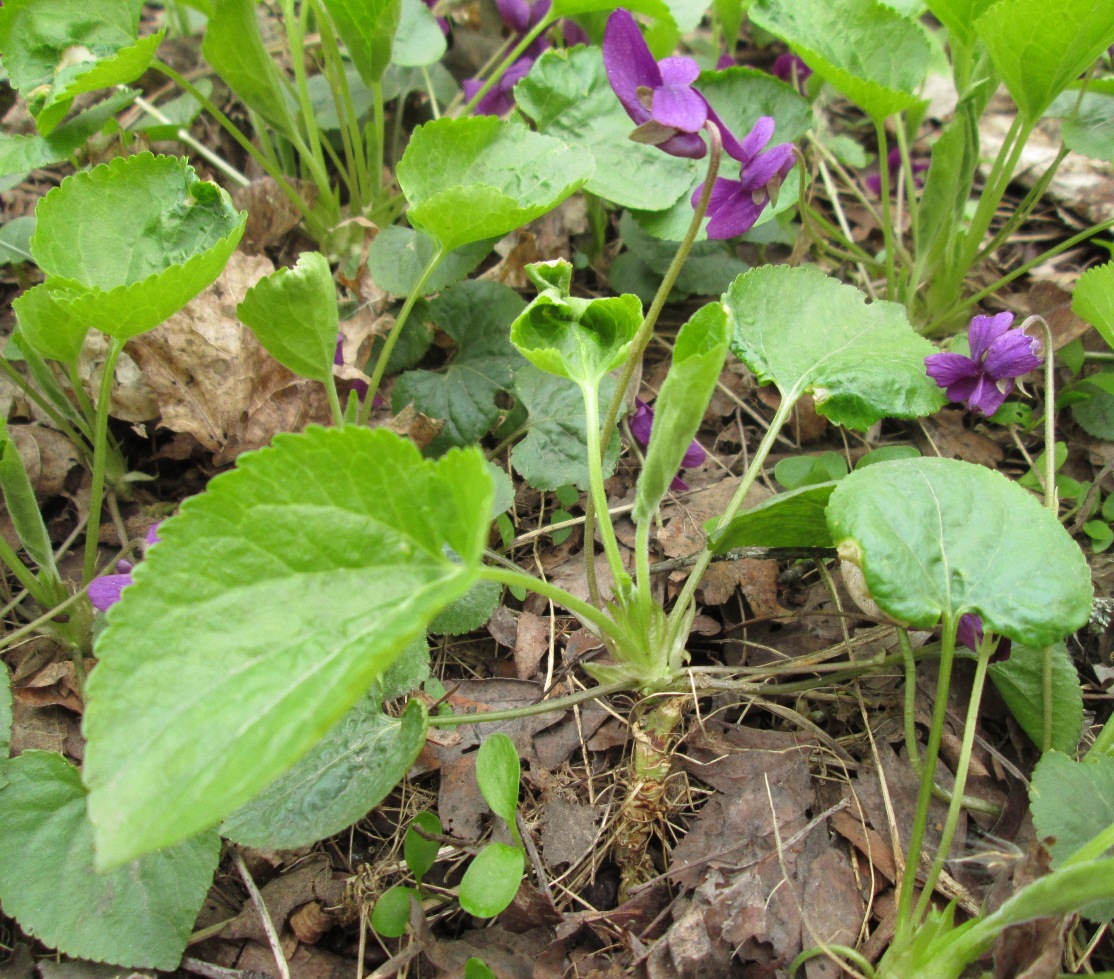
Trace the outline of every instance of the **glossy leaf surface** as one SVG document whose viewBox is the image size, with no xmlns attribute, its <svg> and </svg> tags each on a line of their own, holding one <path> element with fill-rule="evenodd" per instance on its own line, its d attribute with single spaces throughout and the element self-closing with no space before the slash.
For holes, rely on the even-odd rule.
<svg viewBox="0 0 1114 979">
<path fill-rule="evenodd" d="M 6 912 L 18 919 L 23 929 L 58 950 L 72 956 L 136 968 L 176 969 L 215 871 L 220 853 L 220 839 L 210 831 L 101 875 L 94 870 L 93 829 L 86 815 L 86 793 L 77 770 L 57 753 L 28 750 L 3 766 L 7 784 L 0 792 L 0 896 Z"/>
<path fill-rule="evenodd" d="M 100 662 L 88 685 L 86 776 L 101 865 L 111 866 L 209 827 L 242 805 L 294 764 L 342 717 L 443 607 L 467 591 L 475 577 L 490 523 L 491 483 L 481 452 L 455 451 L 435 463 L 422 460 L 416 447 L 387 431 L 349 427 L 277 436 L 273 447 L 241 456 L 236 470 L 218 477 L 160 528 L 161 542 L 135 570 L 135 583 L 108 615 L 108 627 L 96 645 Z"/>
<path fill-rule="evenodd" d="M 470 243 L 500 236 L 541 216 L 580 188 L 592 174 L 592 160 L 562 142 L 489 116 L 454 119 L 445 118 L 416 128 L 397 169 L 397 178 L 410 204 L 408 215 L 411 224 L 437 240 L 448 251 Z"/>
<path fill-rule="evenodd" d="M 828 505 L 828 522 L 836 547 L 857 549 L 869 592 L 889 616 L 918 628 L 934 628 L 944 616 L 955 621 L 967 611 L 980 614 L 985 628 L 1027 646 L 1045 647 L 1088 621 L 1092 593 L 1089 570 L 1081 551 L 1053 515 L 1034 496 L 999 473 L 977 465 L 938 458 L 883 462 L 854 472 L 839 482 Z"/>
<path fill-rule="evenodd" d="M 944 403 L 942 393 L 925 373 L 924 358 L 937 348 L 914 332 L 901 305 L 884 301 L 867 304 L 862 293 L 811 267 L 763 266 L 738 277 L 724 298 L 737 321 L 731 350 L 757 374 L 760 382 L 774 382 L 786 400 L 795 401 L 805 392 L 814 395 L 817 412 L 839 424 L 862 430 L 884 417 L 915 417 L 932 413 Z"/>
</svg>

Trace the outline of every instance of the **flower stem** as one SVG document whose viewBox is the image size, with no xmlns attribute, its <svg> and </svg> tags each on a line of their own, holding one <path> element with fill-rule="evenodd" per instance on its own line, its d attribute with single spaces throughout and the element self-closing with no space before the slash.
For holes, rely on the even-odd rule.
<svg viewBox="0 0 1114 979">
<path fill-rule="evenodd" d="M 890 180 L 887 141 L 883 119 L 873 119 L 877 135 L 881 202 L 882 206 L 882 227 L 884 238 L 887 290 L 887 298 L 896 301 L 896 272 L 895 257 L 896 239 L 890 197 Z"/>
<path fill-rule="evenodd" d="M 104 492 L 107 445 L 107 426 L 115 367 L 126 341 L 111 337 L 104 364 L 95 417 L 93 466 L 89 505 L 89 517 L 87 525 L 82 584 L 87 586 L 95 575 L 99 533 Z"/>
<path fill-rule="evenodd" d="M 466 116 L 472 113 L 480 101 L 498 82 L 506 72 L 522 55 L 530 46 L 538 36 L 542 33 L 557 19 L 548 15 L 527 32 L 503 59 L 475 94 L 465 104 L 458 112 L 458 116 Z"/>
<path fill-rule="evenodd" d="M 616 596 L 626 593 L 630 580 L 622 560 L 608 509 L 602 469 L 602 452 L 600 435 L 598 385 L 590 382 L 580 385 L 585 406 L 587 454 L 589 473 L 590 498 L 599 516 L 598 522 L 602 541 L 613 579 L 613 590 Z M 587 562 L 594 567 L 593 546 L 594 536 L 587 536 L 587 530 L 584 545 Z M 607 429 L 607 436 L 611 435 L 612 429 Z"/>
<path fill-rule="evenodd" d="M 377 393 L 391 355 L 403 328 L 417 300 L 423 295 L 425 285 L 444 257 L 445 251 L 440 245 L 415 283 L 389 333 L 377 359 L 375 367 L 368 386 L 368 391 L 360 408 L 357 424 L 366 426 Z"/>
</svg>

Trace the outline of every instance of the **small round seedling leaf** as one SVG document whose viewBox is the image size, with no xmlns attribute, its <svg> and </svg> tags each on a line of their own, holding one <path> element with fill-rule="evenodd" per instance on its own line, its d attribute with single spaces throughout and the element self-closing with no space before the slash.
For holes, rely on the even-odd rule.
<svg viewBox="0 0 1114 979">
<path fill-rule="evenodd" d="M 1044 648 L 1088 622 L 1092 591 L 1086 559 L 1057 519 L 1028 492 L 999 473 L 973 464 L 938 458 L 884 462 L 854 472 L 838 483 L 826 511 L 832 536 L 841 553 L 856 552 L 872 599 L 892 618 L 921 629 L 934 628 L 943 617 L 955 621 L 967 611 L 980 614 L 985 628 L 1027 646 Z"/>
<path fill-rule="evenodd" d="M 862 430 L 885 417 L 918 417 L 937 411 L 944 403 L 943 393 L 925 372 L 924 359 L 937 349 L 912 329 L 903 306 L 883 300 L 867 304 L 863 294 L 814 268 L 767 265 L 747 272 L 735 280 L 725 298 L 737 321 L 731 350 L 757 374 L 761 383 L 774 382 L 786 400 L 794 402 L 805 392 L 813 395 L 818 413 L 839 424 Z"/>
<path fill-rule="evenodd" d="M 221 826 L 221 835 L 238 843 L 262 849 L 293 849 L 309 845 L 344 830 L 366 815 L 404 778 L 426 742 L 427 720 L 425 709 L 419 701 L 411 700 L 401 718 L 385 715 L 377 697 L 367 697 L 350 710 L 294 767 L 270 784 L 259 796 L 230 815 Z"/>
<path fill-rule="evenodd" d="M 1044 650 L 1014 644 L 1007 660 L 989 664 L 988 674 L 1017 721 L 1036 746 L 1042 743 L 1044 694 L 1043 679 Z M 1084 708 L 1079 677 L 1066 646 L 1060 641 L 1052 646 L 1052 689 L 1053 715 L 1051 747 L 1057 751 L 1073 752 L 1078 744 L 1082 729 Z"/>
<path fill-rule="evenodd" d="M 525 854 L 521 849 L 500 843 L 491 843 L 479 853 L 468 867 L 461 881 L 458 894 L 461 907 L 470 914 L 484 918 L 494 917 L 507 908 L 513 900 L 520 886 L 525 865 Z"/>
<path fill-rule="evenodd" d="M 436 862 L 441 844 L 437 841 L 427 839 L 418 833 L 416 828 L 430 835 L 441 835 L 443 831 L 441 822 L 435 812 L 428 811 L 416 814 L 404 838 L 404 859 L 411 872 L 419 883 L 432 868 Z"/>
<path fill-rule="evenodd" d="M 738 515 L 720 533 L 709 537 L 709 547 L 716 553 L 723 553 L 739 547 L 767 547 L 790 548 L 806 547 L 829 548 L 834 546 L 826 517 L 826 507 L 837 483 L 831 482 L 809 485 L 777 495 Z M 709 534 L 713 532 L 719 518 L 712 518 L 706 525 Z"/>
<path fill-rule="evenodd" d="M 110 867 L 213 826 L 294 765 L 369 689 L 445 605 L 467 592 L 479 568 L 490 524 L 491 484 L 481 451 L 453 450 L 437 462 L 423 460 L 416 446 L 385 430 L 349 427 L 279 435 L 271 448 L 241 455 L 235 470 L 219 476 L 160 528 L 161 542 L 135 570 L 135 582 L 110 612 L 96 648 L 99 662 L 88 684 L 85 769 L 100 864 Z"/>
<path fill-rule="evenodd" d="M 54 299 L 76 316 L 117 339 L 126 339 L 157 326 L 215 280 L 242 236 L 247 214 L 236 212 L 227 193 L 216 185 L 198 180 L 194 170 L 183 160 L 141 152 L 68 177 L 38 203 L 36 231 L 30 242 L 33 256 L 45 273 Z"/>
<path fill-rule="evenodd" d="M 318 252 L 301 253 L 294 268 L 281 268 L 260 280 L 249 289 L 236 311 L 239 319 L 249 327 L 266 350 L 283 365 L 303 377 L 325 383 L 331 379 L 339 326 L 335 287 L 328 259 Z"/>
<path fill-rule="evenodd" d="M 489 967 L 479 958 L 474 957 L 468 959 L 465 964 L 464 975 L 465 979 L 496 979 L 495 975 Z"/>
<path fill-rule="evenodd" d="M 444 118 L 416 128 L 397 169 L 397 177 L 410 205 L 408 215 L 411 224 L 438 241 L 447 252 L 473 242 L 499 237 L 543 215 L 580 188 L 592 174 L 592 158 L 557 140 L 490 116 L 453 119 Z"/>
<path fill-rule="evenodd" d="M 476 762 L 476 776 L 480 790 L 492 811 L 506 822 L 517 840 L 516 816 L 521 778 L 520 762 L 517 749 L 509 736 L 500 731 L 487 737 L 480 746 Z"/>
<path fill-rule="evenodd" d="M 0 898 L 6 913 L 16 918 L 25 931 L 67 955 L 134 968 L 176 970 L 221 854 L 219 836 L 211 831 L 103 874 L 94 870 L 93 829 L 86 815 L 86 793 L 77 770 L 58 754 L 42 751 L 28 751 L 3 765 L 8 784 L 0 791 Z"/>
<path fill-rule="evenodd" d="M 760 0 L 747 11 L 752 22 L 784 40 L 824 79 L 876 120 L 924 104 L 916 92 L 925 79 L 931 58 L 931 45 L 923 26 L 876 0 Z"/>
<path fill-rule="evenodd" d="M 420 901 L 420 896 L 414 888 L 402 885 L 395 885 L 383 893 L 376 902 L 371 915 L 371 925 L 379 935 L 389 938 L 396 938 L 404 935 L 409 924 L 411 911 L 411 899 Z"/>
</svg>

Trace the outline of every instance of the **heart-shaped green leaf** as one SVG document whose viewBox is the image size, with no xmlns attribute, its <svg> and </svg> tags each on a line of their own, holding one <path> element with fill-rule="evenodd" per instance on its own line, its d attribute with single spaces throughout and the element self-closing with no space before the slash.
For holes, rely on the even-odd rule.
<svg viewBox="0 0 1114 979">
<path fill-rule="evenodd" d="M 916 92 L 925 79 L 932 51 L 925 28 L 876 0 L 760 0 L 749 9 L 749 18 L 758 26 L 785 40 L 817 73 L 876 120 L 924 104 Z"/>
<path fill-rule="evenodd" d="M 90 327 L 88 322 L 74 314 L 70 307 L 57 302 L 46 284 L 41 284 L 24 292 L 12 303 L 21 337 L 43 356 L 56 360 L 68 366 L 75 366 Z"/>
<path fill-rule="evenodd" d="M 481 792 L 490 809 L 512 828 L 512 834 L 517 840 L 516 816 L 520 786 L 521 772 L 518 751 L 510 737 L 503 732 L 496 732 L 485 738 L 478 752 L 476 762 L 476 778 Z"/>
<path fill-rule="evenodd" d="M 416 128 L 397 169 L 397 178 L 410 204 L 408 215 L 411 224 L 437 240 L 445 250 L 505 234 L 543 215 L 580 188 L 592 176 L 592 158 L 556 139 L 534 133 L 524 127 L 488 116 L 453 119 L 445 118 Z"/>
<path fill-rule="evenodd" d="M 293 268 L 281 268 L 260 280 L 250 288 L 237 308 L 237 317 L 249 327 L 266 350 L 282 364 L 301 376 L 327 384 L 331 378 L 339 326 L 335 287 L 329 261 L 319 252 L 303 252 Z"/>
<path fill-rule="evenodd" d="M 558 138 L 589 153 L 595 161 L 595 169 L 584 189 L 616 205 L 650 211 L 668 209 L 698 181 L 704 169 L 696 161 L 670 156 L 653 146 L 632 142 L 628 137 L 635 127 L 608 83 L 600 48 L 579 46 L 561 51 L 548 51 L 539 58 L 527 77 L 515 86 L 514 96 L 519 108 L 535 122 L 538 131 Z"/>
<path fill-rule="evenodd" d="M 392 43 L 401 19 L 401 0 L 323 0 L 325 5 L 356 67 L 366 84 L 372 85 L 380 81 L 391 60 Z"/>
<path fill-rule="evenodd" d="M 415 370 L 402 375 L 392 389 L 392 407 L 398 412 L 412 402 L 418 410 L 433 418 L 445 420 L 445 426 L 426 448 L 429 455 L 439 455 L 452 446 L 472 444 L 488 432 L 501 412 L 495 400 L 503 392 L 509 392 L 515 371 L 525 363 L 508 338 L 510 324 L 525 306 L 517 292 L 499 283 L 471 280 L 450 288 L 430 304 L 430 316 L 457 345 L 455 355 L 441 371 Z"/>
<path fill-rule="evenodd" d="M 310 845 L 347 828 L 367 814 L 403 779 L 425 744 L 427 725 L 426 711 L 419 701 L 411 700 L 401 718 L 385 715 L 377 696 L 368 696 L 351 709 L 294 767 L 269 785 L 264 792 L 229 816 L 221 826 L 221 835 L 241 844 L 266 849 L 292 849 Z"/>
<path fill-rule="evenodd" d="M 672 365 L 655 403 L 650 443 L 638 482 L 632 518 L 639 524 L 651 518 L 668 490 L 700 425 L 724 364 L 734 321 L 723 303 L 709 303 L 700 309 L 680 330 L 674 348 Z"/>
<path fill-rule="evenodd" d="M 95 15 L 90 15 L 89 5 L 81 0 L 12 0 L 0 9 L 0 49 L 9 78 L 25 99 L 43 136 L 48 136 L 66 114 L 76 95 L 134 81 L 146 71 L 165 31 L 137 40 L 141 6 L 131 0 L 98 0 Z"/>
<path fill-rule="evenodd" d="M 467 912 L 478 917 L 494 917 L 503 911 L 513 900 L 520 886 L 525 863 L 525 855 L 522 849 L 501 843 L 490 843 L 476 856 L 468 867 L 461 881 L 458 894 L 461 906 Z"/>
<path fill-rule="evenodd" d="M 1114 348 L 1114 260 L 1088 270 L 1077 280 L 1072 299 L 1072 310 L 1092 325 L 1110 346 Z"/>
<path fill-rule="evenodd" d="M 1036 745 L 1042 742 L 1044 691 L 1043 680 L 1044 650 L 1014 644 L 1007 661 L 990 663 L 988 670 L 990 677 L 1018 723 Z M 1052 645 L 1052 688 L 1053 716 L 1051 748 L 1072 753 L 1078 744 L 1082 729 L 1084 708 L 1079 676 L 1064 642 Z"/>
<path fill-rule="evenodd" d="M 218 477 L 160 528 L 161 542 L 136 569 L 135 582 L 108 615 L 108 626 L 96 646 L 100 662 L 90 679 L 84 729 L 88 739 L 85 774 L 101 864 L 108 867 L 187 837 L 237 809 L 290 767 L 340 719 L 440 609 L 467 591 L 475 578 L 490 525 L 491 481 L 479 450 L 453 451 L 435 463 L 422 460 L 416 447 L 385 430 L 350 427 L 276 436 L 273 447 L 241 456 L 236 470 Z"/>
<path fill-rule="evenodd" d="M 806 547 L 829 548 L 834 546 L 827 524 L 826 507 L 837 483 L 833 481 L 819 484 L 809 485 L 777 495 L 736 516 L 722 532 L 709 538 L 709 547 L 715 553 L 721 554 L 736 548 L 757 546 L 785 548 Z M 713 518 L 705 525 L 710 535 L 718 522 L 718 518 Z"/>
<path fill-rule="evenodd" d="M 1044 648 L 1086 623 L 1090 614 L 1092 589 L 1086 559 L 1056 518 L 1027 491 L 999 473 L 971 464 L 937 457 L 879 463 L 854 472 L 837 484 L 827 510 L 832 537 L 842 554 L 861 567 L 872 598 L 887 614 L 916 628 L 934 628 L 943 618 L 954 622 L 967 611 L 980 615 L 985 628 L 1027 646 Z"/>
<path fill-rule="evenodd" d="M 976 23 L 976 30 L 989 51 L 994 66 L 1026 120 L 1036 122 L 1059 93 L 1094 63 L 1114 41 L 1114 15 L 1108 0 L 1059 0 L 1054 6 L 1037 0 L 998 0 Z"/>
<path fill-rule="evenodd" d="M 86 815 L 86 793 L 77 770 L 58 754 L 42 751 L 27 751 L 3 766 L 8 783 L 0 792 L 0 896 L 6 913 L 16 918 L 24 930 L 67 955 L 134 968 L 151 968 L 170 971 L 176 970 L 220 858 L 220 839 L 211 831 L 103 874 L 94 870 L 93 829 Z"/>
<path fill-rule="evenodd" d="M 31 242 L 32 255 L 47 275 L 47 285 L 56 300 L 73 314 L 120 340 L 156 327 L 217 278 L 243 233 L 247 214 L 236 212 L 227 193 L 214 184 L 197 180 L 195 172 L 183 159 L 140 153 L 70 176 L 41 200 L 36 210 L 37 226 Z"/>
<path fill-rule="evenodd" d="M 770 266 L 753 269 L 736 279 L 725 298 L 737 321 L 731 350 L 755 372 L 762 383 L 773 382 L 788 401 L 796 401 L 803 393 L 812 393 L 818 412 L 836 423 L 862 430 L 884 417 L 915 417 L 930 414 L 944 404 L 943 394 L 925 373 L 924 358 L 935 352 L 935 347 L 912 330 L 903 306 L 882 300 L 867 304 L 862 293 L 811 267 Z"/>
<path fill-rule="evenodd" d="M 539 285 L 546 285 L 548 275 L 558 284 L 546 286 L 511 326 L 511 342 L 527 360 L 546 372 L 584 384 L 598 384 L 601 378 L 623 362 L 642 320 L 642 304 L 636 296 L 630 295 L 590 300 L 570 296 L 571 265 L 562 259 L 552 263 L 530 266 Z"/>
</svg>

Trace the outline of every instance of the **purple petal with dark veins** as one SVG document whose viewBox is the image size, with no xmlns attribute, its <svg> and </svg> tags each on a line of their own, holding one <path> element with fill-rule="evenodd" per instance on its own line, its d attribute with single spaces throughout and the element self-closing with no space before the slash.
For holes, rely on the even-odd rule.
<svg viewBox="0 0 1114 979">
<path fill-rule="evenodd" d="M 132 578 L 130 574 L 115 574 L 96 577 L 89 583 L 88 596 L 94 608 L 103 612 L 120 599 L 123 588 L 132 583 Z"/>
<path fill-rule="evenodd" d="M 987 417 L 992 416 L 1002 405 L 1013 387 L 1013 380 L 1007 380 L 996 383 L 985 375 L 980 378 L 976 389 L 967 400 L 967 405 L 970 410 L 977 410 Z"/>
<path fill-rule="evenodd" d="M 608 80 L 628 115 L 638 124 L 650 119 L 650 112 L 642 106 L 637 97 L 637 90 L 641 85 L 653 89 L 662 84 L 661 72 L 649 49 L 635 20 L 629 12 L 620 8 L 615 10 L 609 18 L 604 32 L 603 49 L 603 59 Z"/>
<path fill-rule="evenodd" d="M 752 191 L 764 187 L 776 177 L 783 177 L 792 168 L 794 157 L 794 149 L 792 144 L 786 143 L 774 147 L 760 154 L 743 168 L 740 179 L 743 190 Z"/>
<path fill-rule="evenodd" d="M 1037 341 L 1020 330 L 1010 330 L 1000 336 L 991 343 L 984 359 L 984 367 L 988 375 L 997 380 L 1019 377 L 1041 367 L 1042 359 L 1036 354 Z"/>
<path fill-rule="evenodd" d="M 694 90 L 687 86 L 667 84 L 654 90 L 652 98 L 652 118 L 657 122 L 687 133 L 697 133 L 704 125 L 707 115 L 707 106 L 703 98 Z"/>
<path fill-rule="evenodd" d="M 751 193 L 743 190 L 739 181 L 732 181 L 720 178 L 714 186 L 708 212 L 712 217 L 705 230 L 710 239 L 726 239 L 736 237 L 748 231 L 755 224 L 768 201 L 768 197 L 759 202 L 755 201 Z"/>
<path fill-rule="evenodd" d="M 766 147 L 774 132 L 776 124 L 772 116 L 761 116 L 755 123 L 748 135 L 739 143 L 737 152 L 730 152 L 726 140 L 724 146 L 729 154 L 742 163 L 747 164 Z"/>
<path fill-rule="evenodd" d="M 972 318 L 968 332 L 968 343 L 972 358 L 977 361 L 981 361 L 993 341 L 1006 332 L 1012 324 L 1014 317 L 1012 313 L 1004 311 L 992 316 L 977 315 Z"/>
</svg>

